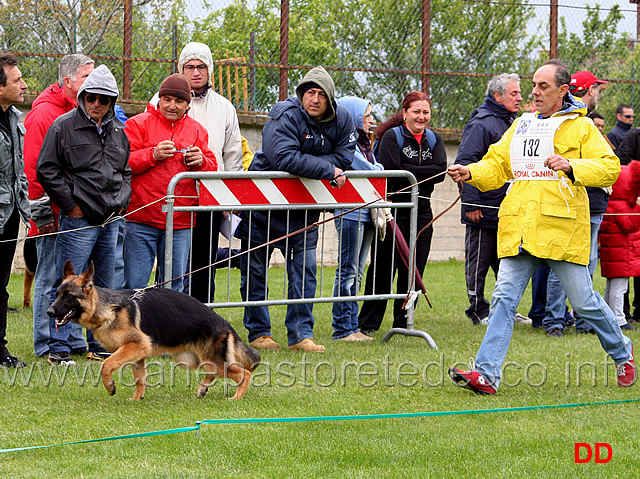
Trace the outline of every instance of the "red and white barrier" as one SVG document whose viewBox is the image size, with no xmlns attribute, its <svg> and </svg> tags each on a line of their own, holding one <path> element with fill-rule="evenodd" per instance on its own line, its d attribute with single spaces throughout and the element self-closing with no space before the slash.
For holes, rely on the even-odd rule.
<svg viewBox="0 0 640 479">
<path fill-rule="evenodd" d="M 345 185 L 341 188 L 331 187 L 328 180 L 315 180 L 303 178 L 260 179 L 236 178 L 234 179 L 202 179 L 199 204 L 204 206 L 217 205 L 260 205 L 267 204 L 276 205 L 301 204 L 369 203 L 386 195 L 386 178 L 357 178 L 347 179 Z"/>
</svg>

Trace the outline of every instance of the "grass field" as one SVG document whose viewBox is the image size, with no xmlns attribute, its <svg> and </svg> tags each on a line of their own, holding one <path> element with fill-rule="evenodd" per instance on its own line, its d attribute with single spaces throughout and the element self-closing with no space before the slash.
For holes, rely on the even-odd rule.
<svg viewBox="0 0 640 479">
<path fill-rule="evenodd" d="M 217 381 L 204 399 L 195 399 L 198 375 L 174 368 L 170 359 L 158 358 L 150 367 L 150 386 L 143 401 L 133 402 L 132 374 L 127 370 L 117 379 L 117 395 L 109 397 L 97 377 L 99 365 L 78 358 L 77 368 L 64 373 L 33 354 L 31 309 L 9 314 L 8 336 L 10 350 L 29 365 L 25 371 L 0 370 L 0 448 L 39 446 L 194 426 L 199 420 L 336 416 L 484 410 L 498 410 L 492 413 L 339 421 L 232 424 L 203 424 L 198 433 L 193 432 L 45 448 L 0 454 L 0 477 L 128 478 L 133 477 L 174 478 L 230 477 L 259 478 L 316 477 L 347 478 L 630 478 L 638 476 L 639 402 L 506 412 L 499 409 L 637 399 L 640 385 L 625 389 L 617 388 L 614 368 L 593 335 L 579 335 L 570 330 L 564 338 L 550 338 L 526 325 L 516 325 L 507 361 L 511 362 L 498 395 L 481 397 L 452 385 L 445 372 L 451 366 L 474 357 L 485 331 L 465 318 L 464 264 L 457 262 L 429 263 L 424 277 L 434 309 L 422 303 L 416 311 L 416 328 L 430 332 L 440 350 L 431 350 L 423 339 L 395 336 L 387 343 L 342 343 L 331 341 L 331 305 L 316 306 L 316 339 L 327 346 L 327 353 L 304 356 L 287 350 L 262 353 L 263 363 L 256 371 L 253 384 L 242 401 L 230 401 L 235 386 Z M 613 454 L 608 463 L 574 464 L 574 443 L 609 443 Z M 272 308 L 274 339 L 286 345 L 283 308 Z M 220 311 L 245 338 L 241 309 Z M 20 307 L 22 276 L 12 276 L 10 306 Z M 518 309 L 525 315 L 530 306 L 529 292 Z M 597 272 L 595 288 L 602 292 L 605 283 Z M 639 331 L 628 334 L 638 345 Z M 382 327 L 390 327 L 390 310 Z M 324 283 L 332 283 L 331 274 L 324 274 Z"/>
</svg>

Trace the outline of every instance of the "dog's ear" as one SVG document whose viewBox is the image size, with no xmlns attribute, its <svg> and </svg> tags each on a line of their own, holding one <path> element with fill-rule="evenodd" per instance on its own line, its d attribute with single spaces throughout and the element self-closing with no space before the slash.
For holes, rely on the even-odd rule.
<svg viewBox="0 0 640 479">
<path fill-rule="evenodd" d="M 92 282 L 95 269 L 93 261 L 91 261 L 86 271 L 80 275 L 81 280 L 83 289 L 88 288 L 86 289 L 91 289 L 93 285 Z"/>
<path fill-rule="evenodd" d="M 70 260 L 67 260 L 64 265 L 63 270 L 63 280 L 64 280 L 71 276 L 75 276 L 75 272 L 72 264 Z"/>
</svg>

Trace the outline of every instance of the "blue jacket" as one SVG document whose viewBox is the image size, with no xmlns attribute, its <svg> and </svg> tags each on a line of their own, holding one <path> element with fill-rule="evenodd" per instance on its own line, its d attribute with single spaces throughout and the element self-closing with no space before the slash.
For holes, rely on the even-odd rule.
<svg viewBox="0 0 640 479">
<path fill-rule="evenodd" d="M 356 145 L 356 131 L 350 114 L 344 107 L 334 106 L 337 116 L 328 122 L 318 123 L 309 116 L 297 98 L 292 97 L 275 105 L 269 114 L 269 120 L 262 131 L 262 148 L 256 153 L 249 169 L 251 171 L 285 171 L 298 176 L 314 179 L 333 179 L 335 167 L 347 170 L 351 164 Z"/>
<path fill-rule="evenodd" d="M 490 97 L 486 97 L 485 102 L 471 113 L 470 120 L 465 127 L 455 164 L 467 165 L 480 161 L 487 152 L 490 145 L 498 141 L 516 118 L 516 114 L 509 111 Z M 498 229 L 498 209 L 506 193 L 508 185 L 504 185 L 499 189 L 482 192 L 470 185 L 465 183 L 462 193 L 461 222 L 470 226 L 491 229 Z M 479 223 L 474 223 L 467 218 L 466 212 L 478 209 L 477 205 L 491 206 L 496 208 L 481 208 L 483 217 Z"/>
<path fill-rule="evenodd" d="M 384 169 L 382 165 L 378 162 L 372 154 L 373 164 L 366 158 L 361 146 L 361 142 L 369 141 L 368 136 L 363 129 L 363 121 L 366 110 L 370 102 L 360 98 L 349 96 L 344 96 L 337 101 L 338 105 L 345 107 L 352 116 L 358 135 L 358 142 L 351 165 L 351 170 L 374 170 L 378 171 Z M 345 220 L 370 222 L 371 218 L 368 210 L 357 210 L 343 216 Z M 344 210 L 336 210 L 336 214 L 340 213 Z"/>
<path fill-rule="evenodd" d="M 5 113 L 8 117 L 10 128 L 9 132 L 0 124 L 0 233 L 2 233 L 7 222 L 15 207 L 24 221 L 27 225 L 30 217 L 30 208 L 28 198 L 28 182 L 24 171 L 23 150 L 23 139 L 25 132 L 25 128 L 19 121 L 20 113 L 14 106 L 10 106 Z"/>
</svg>

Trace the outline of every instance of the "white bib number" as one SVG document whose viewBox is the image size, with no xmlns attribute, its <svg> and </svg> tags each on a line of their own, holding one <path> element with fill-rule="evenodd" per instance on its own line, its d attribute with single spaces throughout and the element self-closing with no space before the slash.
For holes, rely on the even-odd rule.
<svg viewBox="0 0 640 479">
<path fill-rule="evenodd" d="M 554 137 L 561 123 L 567 120 L 575 118 L 579 115 L 563 115 L 539 120 L 534 113 L 525 113 L 520 118 L 510 145 L 511 167 L 515 180 L 559 180 L 558 173 L 544 166 L 545 159 L 554 154 Z"/>
</svg>

